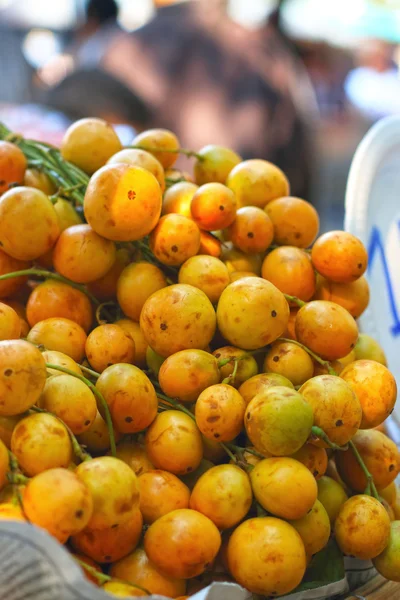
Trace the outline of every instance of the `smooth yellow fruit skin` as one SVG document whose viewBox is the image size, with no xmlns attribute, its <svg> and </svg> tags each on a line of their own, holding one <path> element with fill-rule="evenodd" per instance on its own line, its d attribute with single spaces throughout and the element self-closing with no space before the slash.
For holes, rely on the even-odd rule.
<svg viewBox="0 0 400 600">
<path fill-rule="evenodd" d="M 222 293 L 217 308 L 217 318 L 219 330 L 223 336 L 233 345 L 246 350 L 252 350 L 261 348 L 277 339 L 285 330 L 289 317 L 289 306 L 284 296 L 273 284 L 260 278 L 252 278 L 248 277 L 236 281 L 228 285 Z"/>
<path fill-rule="evenodd" d="M 310 435 L 313 424 L 313 409 L 305 400 L 299 392 L 283 386 L 269 387 L 266 391 L 258 393 L 248 404 L 244 420 L 247 434 L 252 443 L 259 452 L 279 456 L 289 456 L 298 451 L 306 442 Z"/>
<path fill-rule="evenodd" d="M 289 195 L 289 183 L 285 175 L 278 167 L 267 161 L 259 159 L 251 159 L 240 163 L 232 169 L 227 178 L 226 183 L 229 188 L 235 193 L 239 206 L 257 206 L 262 209 L 271 201 L 277 198 Z"/>
<path fill-rule="evenodd" d="M 291 592 L 302 580 L 306 567 L 306 555 L 304 545 L 299 534 L 292 526 L 282 520 L 272 517 L 253 518 L 244 522 L 235 529 L 228 542 L 227 554 L 229 569 L 236 581 L 250 591 L 263 596 L 280 595 Z"/>
<path fill-rule="evenodd" d="M 252 500 L 252 492 L 248 476 L 243 470 L 234 465 L 219 465 L 212 468 L 201 476 L 195 485 L 190 498 L 190 508 L 198 511 L 207 516 L 220 529 L 227 529 L 236 525 L 246 516 L 251 506 Z"/>
<path fill-rule="evenodd" d="M 322 503 L 317 499 L 310 512 L 305 515 L 302 519 L 290 521 L 290 524 L 294 527 L 301 537 L 305 547 L 306 552 L 308 556 L 312 555 L 323 549 L 326 545 L 328 543 L 331 531 L 330 519 Z"/>
<path fill-rule="evenodd" d="M 64 159 L 73 163 L 87 173 L 92 174 L 105 164 L 110 157 L 122 149 L 122 145 L 117 135 L 111 125 L 102 119 L 92 118 L 85 118 L 77 121 L 68 128 L 61 143 L 61 153 Z"/>
<path fill-rule="evenodd" d="M 327 512 L 332 525 L 334 523 L 338 515 L 343 504 L 348 500 L 348 496 L 342 486 L 336 481 L 330 477 L 324 475 L 317 481 L 318 491 L 318 499 L 324 507 Z"/>
<path fill-rule="evenodd" d="M 88 486 L 93 498 L 93 514 L 87 526 L 91 529 L 105 529 L 114 525 L 120 525 L 129 519 L 133 511 L 139 507 L 139 487 L 137 477 L 129 467 L 122 461 L 116 458 L 104 456 L 81 463 L 74 472 Z"/>
<path fill-rule="evenodd" d="M 384 577 L 389 580 L 392 581 L 400 582 L 400 521 L 397 520 L 391 523 L 391 530 L 388 544 L 381 554 L 373 559 L 373 563 L 378 572 Z"/>
<path fill-rule="evenodd" d="M 279 517 L 293 520 L 303 518 L 313 506 L 317 498 L 317 483 L 308 469 L 301 463 L 291 458 L 266 458 L 256 464 L 250 474 L 250 479 L 255 497 L 265 510 Z"/>
<path fill-rule="evenodd" d="M 353 556 L 362 560 L 371 560 L 383 552 L 389 542 L 390 532 L 390 520 L 387 512 L 380 502 L 371 496 L 362 495 L 352 497 L 343 504 L 337 517 L 335 523 L 335 534 L 337 543 L 344 554 Z"/>
</svg>

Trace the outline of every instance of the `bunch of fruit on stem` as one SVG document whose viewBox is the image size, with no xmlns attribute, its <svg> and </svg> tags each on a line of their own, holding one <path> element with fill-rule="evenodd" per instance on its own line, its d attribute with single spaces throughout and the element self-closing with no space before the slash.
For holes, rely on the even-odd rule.
<svg viewBox="0 0 400 600">
<path fill-rule="evenodd" d="M 290 196 L 289 183 L 280 169 L 264 160 L 243 160 L 230 149 L 211 145 L 196 152 L 181 149 L 174 133 L 155 129 L 140 134 L 124 149 L 112 128 L 100 119 L 83 119 L 68 128 L 60 149 L 21 138 L 0 125 L 0 514 L 0 519 L 24 520 L 43 528 L 69 549 L 90 579 L 114 596 L 127 597 L 156 593 L 181 599 L 216 580 L 237 582 L 255 594 L 277 596 L 291 592 L 301 583 L 308 564 L 333 536 L 344 555 L 373 560 L 377 570 L 389 579 L 400 580 L 400 501 L 394 481 L 400 469 L 399 450 L 380 427 L 395 407 L 397 385 L 378 342 L 359 331 L 356 320 L 368 306 L 367 253 L 360 239 L 340 230 L 318 236 L 319 222 L 315 209 L 307 201 Z M 194 161 L 193 175 L 173 168 L 179 153 Z"/>
</svg>

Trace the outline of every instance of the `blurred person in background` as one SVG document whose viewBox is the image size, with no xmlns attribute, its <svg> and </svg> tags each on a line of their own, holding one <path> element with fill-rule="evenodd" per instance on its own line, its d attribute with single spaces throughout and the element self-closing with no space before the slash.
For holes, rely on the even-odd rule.
<svg viewBox="0 0 400 600">
<path fill-rule="evenodd" d="M 101 63 L 104 68 L 125 83 L 147 103 L 154 117 L 150 125 L 172 129 L 178 136 L 183 146 L 197 149 L 210 142 L 231 147 L 245 158 L 263 158 L 278 164 L 288 176 L 292 186 L 292 194 L 308 197 L 311 161 L 310 128 L 317 109 L 314 96 L 303 66 L 270 21 L 258 29 L 247 29 L 227 18 L 225 2 L 198 0 L 187 2 L 176 2 L 169 0 L 157 0 L 158 10 L 152 22 L 130 34 L 121 33 L 103 54 Z"/>
<path fill-rule="evenodd" d="M 345 89 L 349 102 L 368 119 L 374 121 L 386 116 L 400 113 L 400 75 L 398 67 L 394 60 L 394 49 L 393 45 L 382 40 L 364 40 L 356 53 L 356 68 L 349 73 L 345 82 Z"/>
<path fill-rule="evenodd" d="M 84 23 L 77 31 L 72 42 L 65 53 L 47 64 L 45 78 L 53 84 L 43 95 L 43 102 L 49 106 L 63 112 L 72 120 L 90 116 L 102 118 L 114 124 L 129 124 L 137 131 L 146 127 L 150 118 L 150 109 L 141 98 L 120 79 L 111 72 L 106 72 L 102 67 L 102 60 L 112 42 L 121 31 L 117 22 L 118 6 L 115 0 L 89 0 L 86 6 L 86 17 Z"/>
</svg>

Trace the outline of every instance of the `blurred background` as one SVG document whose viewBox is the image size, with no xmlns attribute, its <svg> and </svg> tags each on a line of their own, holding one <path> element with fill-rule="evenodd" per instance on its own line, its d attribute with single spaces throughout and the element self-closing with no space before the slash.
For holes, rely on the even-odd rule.
<svg viewBox="0 0 400 600">
<path fill-rule="evenodd" d="M 136 131 L 155 126 L 170 128 L 177 133 L 183 146 L 196 149 L 208 143 L 231 146 L 245 158 L 258 157 L 274 161 L 288 174 L 292 187 L 292 193 L 310 200 L 320 212 L 323 230 L 342 227 L 345 186 L 353 153 L 368 128 L 380 117 L 400 112 L 400 0 L 185 0 L 0 0 L 0 120 L 24 135 L 57 144 L 70 121 L 87 116 L 103 117 L 114 124 L 123 142 L 128 144 Z"/>
</svg>

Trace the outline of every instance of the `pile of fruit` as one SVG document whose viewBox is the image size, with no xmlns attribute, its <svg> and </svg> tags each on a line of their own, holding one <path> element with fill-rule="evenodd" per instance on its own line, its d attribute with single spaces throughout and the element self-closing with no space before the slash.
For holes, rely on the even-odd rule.
<svg viewBox="0 0 400 600">
<path fill-rule="evenodd" d="M 381 575 L 400 581 L 400 497 L 394 481 L 400 470 L 400 452 L 381 427 L 396 402 L 396 384 L 377 341 L 358 331 L 356 320 L 368 306 L 367 253 L 359 239 L 340 230 L 318 236 L 319 222 L 315 208 L 304 200 L 290 196 L 289 183 L 280 169 L 265 160 L 243 160 L 230 149 L 210 145 L 197 152 L 181 149 L 174 133 L 162 129 L 140 133 L 128 148 L 122 148 L 113 128 L 99 119 L 84 119 L 69 127 L 60 149 L 24 139 L 0 126 L 0 519 L 24 520 L 44 529 L 67 547 L 91 580 L 117 598 L 156 594 L 183 599 L 214 581 L 235 581 L 257 596 L 280 596 L 310 584 L 310 574 L 327 550 L 343 563 L 343 554 L 373 561 Z M 193 175 L 173 167 L 180 153 L 194 161 Z"/>
</svg>

